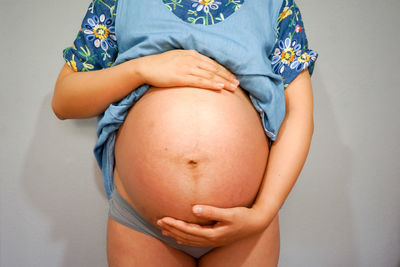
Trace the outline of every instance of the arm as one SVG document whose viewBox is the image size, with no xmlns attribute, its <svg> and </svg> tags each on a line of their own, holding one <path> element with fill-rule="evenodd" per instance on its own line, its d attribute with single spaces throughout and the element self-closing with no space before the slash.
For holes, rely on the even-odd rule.
<svg viewBox="0 0 400 267">
<path fill-rule="evenodd" d="M 285 90 L 286 106 L 286 115 L 283 121 L 277 136 L 270 149 L 268 161 L 263 181 L 253 207 L 254 208 L 263 212 L 259 213 L 264 215 L 263 223 L 266 227 L 275 216 L 286 199 L 294 185 L 305 163 L 309 150 L 314 129 L 313 112 L 313 101 L 312 88 L 310 76 L 308 71 L 304 70 L 293 80 Z"/>
<path fill-rule="evenodd" d="M 63 67 L 57 79 L 52 100 L 52 108 L 54 112 L 59 119 L 76 118 L 86 118 L 95 116 L 102 113 L 110 104 L 121 99 L 135 88 L 144 83 L 142 76 L 138 70 L 138 60 L 130 60 L 114 67 L 86 72 L 74 72 L 66 63 Z"/>
<path fill-rule="evenodd" d="M 311 76 L 318 54 L 309 48 L 301 13 L 298 6 L 293 0 L 283 2 L 277 24 L 277 41 L 271 59 L 274 72 L 281 75 L 284 83 L 285 91 L 286 112 L 285 117 L 281 125 L 276 139 L 271 146 L 264 178 L 253 207 L 263 216 L 262 220 L 264 226 L 268 225 L 283 204 L 294 185 L 304 165 L 309 149 L 314 129 L 313 112 L 313 100 L 311 80 Z M 299 67 L 302 71 L 298 71 Z"/>
<path fill-rule="evenodd" d="M 116 1 L 112 0 L 105 0 L 91 2 L 82 21 L 81 26 L 72 46 L 64 49 L 63 56 L 66 61 L 56 81 L 52 102 L 52 107 L 54 112 L 59 119 L 76 118 L 86 118 L 95 116 L 101 114 L 112 103 L 121 99 L 131 91 L 144 82 L 138 71 L 137 60 L 132 60 L 114 67 L 110 67 L 114 62 L 117 56 L 118 50 L 115 33 Z M 107 28 L 107 31 L 101 31 L 97 32 L 96 29 Z"/>
<path fill-rule="evenodd" d="M 87 72 L 75 72 L 67 66 L 64 66 L 57 80 L 52 101 L 52 105 L 54 112 L 59 119 L 72 118 L 83 118 L 92 117 L 101 113 L 112 103 L 121 99 L 141 84 L 145 83 L 157 87 L 167 88 L 173 86 L 194 86 L 205 89 L 218 90 L 226 89 L 233 92 L 237 86 L 235 76 L 227 69 L 215 61 L 201 54 L 194 50 L 185 50 L 175 49 L 158 54 L 145 56 L 127 61 L 119 65 L 104 69 Z"/>
<path fill-rule="evenodd" d="M 283 0 L 277 21 L 276 28 L 277 38 L 270 57 L 273 72 L 281 75 L 285 91 L 286 113 L 278 132 L 277 137 L 270 148 L 268 160 L 262 183 L 256 198 L 251 208 L 237 207 L 226 209 L 203 205 L 195 205 L 192 213 L 200 218 L 218 221 L 213 227 L 204 227 L 167 217 L 159 221 L 159 225 L 167 234 L 188 245 L 224 245 L 258 232 L 264 231 L 275 217 L 294 185 L 305 162 L 309 149 L 314 128 L 313 115 L 313 101 L 311 81 L 311 77 L 318 54 L 309 48 L 300 11 L 294 0 Z M 196 207 L 201 207 L 201 212 L 196 212 Z"/>
<path fill-rule="evenodd" d="M 117 41 L 115 33 L 115 0 L 105 0 L 103 1 L 92 1 L 81 24 L 81 27 L 75 40 L 73 46 L 64 49 L 63 56 L 67 63 L 63 67 L 56 82 L 52 102 L 52 108 L 58 119 L 94 117 L 104 112 L 109 105 L 120 100 L 143 83 L 150 84 L 156 87 L 185 86 L 196 86 L 206 89 L 219 90 L 223 89 L 234 91 L 237 86 L 235 75 L 215 61 L 193 50 L 171 50 L 160 54 L 138 57 L 112 67 L 118 53 Z M 97 32 L 99 26 L 108 30 Z"/>
<path fill-rule="evenodd" d="M 287 105 L 287 111 L 275 141 L 271 147 L 264 177 L 255 201 L 251 208 L 240 207 L 228 208 L 220 208 L 203 205 L 194 205 L 193 214 L 201 218 L 218 221 L 212 226 L 202 226 L 168 217 L 161 218 L 157 223 L 164 233 L 176 239 L 183 244 L 195 246 L 219 246 L 228 244 L 252 234 L 265 230 L 275 217 L 295 183 L 305 162 L 309 149 L 314 128 L 313 119 L 313 102 L 312 89 L 309 71 L 306 69 L 299 74 L 284 91 Z M 195 211 L 197 206 L 203 209 L 199 212 Z"/>
</svg>

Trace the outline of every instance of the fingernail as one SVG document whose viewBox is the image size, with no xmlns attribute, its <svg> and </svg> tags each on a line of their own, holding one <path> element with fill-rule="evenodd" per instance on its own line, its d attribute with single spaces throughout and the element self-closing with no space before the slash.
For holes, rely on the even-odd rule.
<svg viewBox="0 0 400 267">
<path fill-rule="evenodd" d="M 200 214 L 202 210 L 202 208 L 198 206 L 195 206 L 194 208 L 194 212 L 198 214 Z"/>
<path fill-rule="evenodd" d="M 240 81 L 236 79 L 232 82 L 236 85 L 234 86 L 238 86 L 240 82 L 238 82 Z"/>
</svg>

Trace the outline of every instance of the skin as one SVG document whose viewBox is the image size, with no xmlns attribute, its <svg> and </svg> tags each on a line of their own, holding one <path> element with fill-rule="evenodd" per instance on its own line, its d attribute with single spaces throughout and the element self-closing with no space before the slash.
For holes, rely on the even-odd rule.
<svg viewBox="0 0 400 267">
<path fill-rule="evenodd" d="M 200 220 L 191 214 L 192 204 L 198 203 L 226 208 L 243 206 L 249 207 L 254 201 L 262 181 L 266 166 L 269 151 L 268 140 L 263 129 L 260 117 L 245 92 L 239 87 L 233 92 L 217 92 L 188 87 L 171 88 L 167 90 L 151 87 L 130 110 L 116 134 L 115 147 L 114 184 L 121 183 L 120 192 L 129 204 L 155 226 L 157 220 L 165 216 L 169 216 L 192 223 L 211 224 L 212 220 Z M 195 166 L 189 165 L 191 161 L 197 162 Z"/>
<path fill-rule="evenodd" d="M 171 248 L 159 240 L 133 230 L 120 224 L 109 218 L 107 236 L 107 248 L 110 266 L 195 266 L 208 267 L 239 266 L 243 267 L 268 266 L 278 266 L 280 248 L 279 209 L 295 183 L 307 157 L 313 132 L 313 101 L 311 81 L 308 71 L 302 71 L 285 90 L 287 111 L 276 140 L 271 147 L 264 179 L 255 203 L 250 209 L 243 208 L 221 209 L 203 206 L 204 218 L 219 218 L 219 225 L 211 228 L 198 225 L 187 225 L 184 221 L 180 227 L 178 222 L 172 223 L 170 234 L 185 243 L 194 242 L 192 233 L 197 231 L 205 236 L 202 244 L 218 245 L 226 241 L 226 245 L 220 246 L 206 254 L 197 261 L 181 251 Z M 184 231 L 188 232 L 185 238 L 179 237 Z M 135 257 L 138 253 L 142 257 Z"/>
<path fill-rule="evenodd" d="M 192 213 L 199 217 L 218 221 L 215 225 L 206 227 L 169 218 L 162 218 L 160 227 L 168 234 L 184 244 L 219 246 L 204 256 L 197 262 L 190 256 L 169 246 L 154 238 L 126 227 L 109 218 L 107 226 L 107 251 L 109 266 L 197 266 L 227 266 L 227 257 L 231 261 L 229 266 L 277 266 L 280 246 L 278 212 L 294 185 L 303 167 L 308 154 L 314 127 L 313 118 L 313 101 L 311 80 L 308 71 L 305 70 L 296 77 L 285 90 L 286 114 L 276 139 L 271 146 L 266 171 L 256 200 L 251 208 L 240 207 L 225 209 L 203 205 L 201 213 Z M 94 117 L 102 113 L 112 103 L 121 99 L 140 84 L 147 83 L 157 87 L 190 86 L 213 90 L 226 90 L 233 91 L 237 85 L 233 84 L 235 76 L 216 62 L 192 50 L 173 50 L 159 54 L 148 56 L 128 61 L 117 66 L 101 70 L 82 73 L 74 72 L 67 64 L 63 67 L 57 80 L 52 101 L 52 107 L 55 114 L 59 119 Z M 223 82 L 223 88 L 216 85 Z M 199 205 L 193 205 L 193 210 Z"/>
<path fill-rule="evenodd" d="M 201 246 L 223 246 L 244 238 L 250 235 L 259 233 L 265 230 L 271 223 L 293 187 L 302 169 L 309 151 L 314 127 L 313 118 L 313 102 L 311 81 L 309 73 L 305 70 L 285 89 L 285 97 L 287 105 L 287 112 L 276 140 L 271 147 L 265 175 L 255 202 L 251 208 L 239 207 L 224 209 L 210 206 L 198 205 L 193 205 L 193 214 L 200 218 L 219 221 L 213 226 L 203 226 L 186 222 L 169 217 L 162 218 L 157 222 L 165 234 L 174 238 L 180 243 L 188 245 Z M 199 207 L 201 212 L 196 212 Z"/>
<path fill-rule="evenodd" d="M 52 107 L 53 111 L 58 118 L 62 120 L 94 117 L 104 112 L 110 104 L 119 101 L 140 85 L 146 83 L 158 87 L 189 86 L 195 86 L 203 89 L 216 90 L 224 90 L 234 91 L 237 87 L 239 83 L 231 72 L 215 61 L 201 54 L 194 50 L 183 50 L 177 49 L 158 54 L 146 56 L 130 60 L 116 66 L 104 69 L 87 72 L 74 72 L 66 63 L 63 67 L 57 79 L 54 90 L 52 101 Z"/>
</svg>

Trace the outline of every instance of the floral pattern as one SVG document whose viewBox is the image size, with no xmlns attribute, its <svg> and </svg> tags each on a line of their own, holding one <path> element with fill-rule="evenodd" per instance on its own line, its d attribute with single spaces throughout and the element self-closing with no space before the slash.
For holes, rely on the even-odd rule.
<svg viewBox="0 0 400 267">
<path fill-rule="evenodd" d="M 118 51 L 115 32 L 115 10 L 117 0 L 92 0 L 88 8 L 88 10 L 82 23 L 81 28 L 72 46 L 64 49 L 63 56 L 69 66 L 75 71 L 87 71 L 105 68 L 111 66 L 115 60 Z"/>
<path fill-rule="evenodd" d="M 196 24 L 210 25 L 215 24 L 224 20 L 231 15 L 240 8 L 243 4 L 244 0 L 219 0 L 221 1 L 213 0 L 161 0 L 167 8 L 179 18 L 185 22 L 189 23 Z"/>
<path fill-rule="evenodd" d="M 97 48 L 101 47 L 106 53 L 109 47 L 114 48 L 116 44 L 115 27 L 111 25 L 113 25 L 113 20 L 110 18 L 106 18 L 106 14 L 101 14 L 100 17 L 95 15 L 87 19 L 87 23 L 84 27 L 84 33 L 88 41 L 93 41 L 94 46 Z M 105 54 L 106 57 L 109 54 Z"/>
<path fill-rule="evenodd" d="M 115 33 L 115 24 L 117 0 L 92 0 L 81 26 L 81 28 L 72 46 L 64 49 L 63 54 L 64 58 L 69 66 L 75 71 L 90 71 L 110 67 L 115 60 L 118 53 L 117 41 Z M 300 72 L 307 68 L 311 76 L 318 55 L 315 51 L 308 49 L 308 44 L 300 11 L 294 0 L 283 0 L 282 6 L 279 13 L 276 23 L 276 39 L 274 47 L 269 57 L 272 65 L 272 69 L 274 73 L 281 75 L 285 89 L 293 81 Z M 225 19 L 239 9 L 243 4 L 245 0 L 162 0 L 161 4 L 163 3 L 168 9 L 185 22 L 207 25 L 215 24 Z"/>
<path fill-rule="evenodd" d="M 281 75 L 284 84 L 284 88 L 287 88 L 291 81 L 295 79 L 299 73 L 308 68 L 310 75 L 312 75 L 314 64 L 318 56 L 316 52 L 308 48 L 308 44 L 300 11 L 296 3 L 292 0 L 284 0 L 277 21 L 277 31 L 275 47 L 274 47 L 273 52 L 270 56 L 273 72 Z"/>
</svg>

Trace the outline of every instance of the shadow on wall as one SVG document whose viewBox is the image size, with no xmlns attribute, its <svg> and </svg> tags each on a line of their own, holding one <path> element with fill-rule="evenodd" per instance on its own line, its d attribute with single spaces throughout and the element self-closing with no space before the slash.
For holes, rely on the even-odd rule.
<svg viewBox="0 0 400 267">
<path fill-rule="evenodd" d="M 355 225 L 351 203 L 351 191 L 349 187 L 352 177 L 354 156 L 349 147 L 341 141 L 341 133 L 346 131 L 340 131 L 335 115 L 335 111 L 322 75 L 319 73 L 313 76 L 314 108 L 314 116 L 315 128 L 312 142 L 308 158 L 302 172 L 281 211 L 281 240 L 282 246 L 279 266 L 322 266 L 326 267 L 349 266 L 360 266 L 357 239 L 358 234 Z"/>
<path fill-rule="evenodd" d="M 63 267 L 78 266 L 107 266 L 105 250 L 106 245 L 105 238 L 108 206 L 106 195 L 104 191 L 101 171 L 98 167 L 93 154 L 93 148 L 96 141 L 96 119 L 72 120 L 59 121 L 51 111 L 51 94 L 45 97 L 37 120 L 35 132 L 25 159 L 24 167 L 21 178 L 24 191 L 35 209 L 49 219 L 49 243 L 63 244 L 65 248 L 61 262 Z"/>
</svg>

